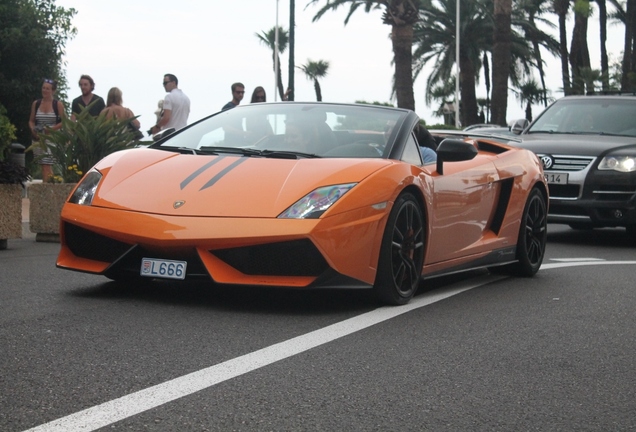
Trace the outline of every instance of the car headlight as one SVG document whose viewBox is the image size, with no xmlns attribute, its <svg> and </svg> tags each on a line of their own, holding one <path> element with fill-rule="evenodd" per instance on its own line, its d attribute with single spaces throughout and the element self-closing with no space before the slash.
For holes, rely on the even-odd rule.
<svg viewBox="0 0 636 432">
<path fill-rule="evenodd" d="M 86 175 L 70 197 L 69 202 L 82 205 L 91 205 L 97 188 L 103 175 L 98 171 L 93 169 L 86 174 Z"/>
<path fill-rule="evenodd" d="M 631 172 L 636 171 L 636 157 L 632 156 L 605 156 L 601 161 L 598 168 L 600 170 L 612 170 L 622 172 Z"/>
<path fill-rule="evenodd" d="M 298 201 L 278 216 L 280 218 L 307 219 L 314 219 L 318 218 L 339 199 L 347 192 L 357 184 L 355 183 L 344 184 L 322 187 L 314 190 Z"/>
</svg>

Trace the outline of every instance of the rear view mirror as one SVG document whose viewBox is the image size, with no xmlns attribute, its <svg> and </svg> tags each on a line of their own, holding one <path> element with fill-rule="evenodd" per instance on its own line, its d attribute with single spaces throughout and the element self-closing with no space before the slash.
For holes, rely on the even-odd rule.
<svg viewBox="0 0 636 432">
<path fill-rule="evenodd" d="M 475 146 L 468 142 L 460 140 L 447 138 L 441 142 L 437 149 L 437 171 L 439 175 L 443 174 L 443 162 L 449 162 L 464 161 L 473 159 L 477 154 L 478 152 Z"/>
<path fill-rule="evenodd" d="M 528 126 L 530 122 L 526 119 L 518 119 L 513 122 L 510 129 L 512 133 L 516 135 L 520 135 L 523 130 Z"/>
</svg>

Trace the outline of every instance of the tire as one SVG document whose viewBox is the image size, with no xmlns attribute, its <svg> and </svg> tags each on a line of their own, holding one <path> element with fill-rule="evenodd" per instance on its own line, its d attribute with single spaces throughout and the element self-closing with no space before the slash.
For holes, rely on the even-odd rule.
<svg viewBox="0 0 636 432">
<path fill-rule="evenodd" d="M 521 221 L 519 234 L 517 244 L 517 258 L 518 262 L 511 266 L 512 274 L 516 276 L 527 277 L 534 276 L 538 271 L 542 263 L 544 257 L 547 240 L 547 207 L 545 197 L 536 187 L 530 194 L 526 203 Z"/>
<path fill-rule="evenodd" d="M 545 251 L 545 247 L 547 242 L 547 208 L 545 198 L 541 192 L 535 188 L 530 194 L 526 203 L 520 225 L 519 233 L 517 242 L 516 255 L 517 262 L 503 266 L 489 267 L 490 273 L 525 277 L 530 277 L 535 275 L 539 269 L 542 263 Z"/>
<path fill-rule="evenodd" d="M 415 197 L 409 193 L 401 194 L 394 204 L 388 219 L 383 235 L 377 273 L 374 288 L 376 295 L 381 302 L 392 305 L 402 305 L 408 303 L 415 294 L 420 282 L 424 258 L 425 234 L 424 220 L 421 208 Z"/>
</svg>

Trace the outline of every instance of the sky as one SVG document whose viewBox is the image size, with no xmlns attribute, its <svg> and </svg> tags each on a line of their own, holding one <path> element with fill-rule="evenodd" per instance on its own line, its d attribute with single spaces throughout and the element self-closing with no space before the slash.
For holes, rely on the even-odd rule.
<svg viewBox="0 0 636 432">
<path fill-rule="evenodd" d="M 241 82 L 247 87 L 244 102 L 248 104 L 254 87 L 262 86 L 266 89 L 268 101 L 274 101 L 274 75 L 271 51 L 255 35 L 278 25 L 287 30 L 289 26 L 289 2 L 285 0 L 133 0 L 57 0 L 56 5 L 77 10 L 72 22 L 79 32 L 66 44 L 66 76 L 70 87 L 67 92 L 69 100 L 81 95 L 77 83 L 81 74 L 91 75 L 97 84 L 94 93 L 106 99 L 110 87 L 119 87 L 123 93 L 123 104 L 139 116 L 143 132 L 155 124 L 157 104 L 165 95 L 162 85 L 163 75 L 170 72 L 178 77 L 180 89 L 191 99 L 190 123 L 220 110 L 232 97 L 230 88 L 232 83 Z M 391 99 L 392 78 L 394 73 L 392 48 L 389 36 L 391 27 L 382 23 L 380 11 L 365 12 L 359 7 L 345 27 L 344 22 L 348 8 L 327 12 L 317 23 L 311 20 L 325 1 L 307 6 L 309 0 L 296 0 L 295 65 L 305 65 L 308 60 L 329 62 L 328 75 L 320 81 L 324 102 L 352 103 L 358 100 L 397 103 Z M 442 118 L 432 116 L 435 107 L 426 106 L 424 99 L 427 74 L 425 69 L 414 83 L 415 112 L 430 125 L 443 122 Z M 302 71 L 295 70 L 295 101 L 316 101 L 313 82 L 308 80 Z M 558 60 L 549 58 L 548 85 L 557 97 L 562 95 L 555 91 L 561 86 Z M 508 104 L 508 121 L 524 117 L 524 110 L 511 92 Z M 620 54 L 623 34 L 611 28 L 608 46 L 610 53 Z M 285 88 L 288 80 L 288 55 L 284 52 L 281 56 L 281 69 Z M 598 64 L 598 45 L 590 39 L 591 62 Z M 589 35 L 598 34 L 598 28 L 592 18 L 588 31 Z M 485 89 L 477 91 L 477 97 L 485 97 Z M 543 107 L 533 107 L 535 117 Z"/>
</svg>

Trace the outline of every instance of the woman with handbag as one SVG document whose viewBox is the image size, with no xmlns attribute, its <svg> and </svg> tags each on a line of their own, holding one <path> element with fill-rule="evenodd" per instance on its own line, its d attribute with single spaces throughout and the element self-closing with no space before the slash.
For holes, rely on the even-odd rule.
<svg viewBox="0 0 636 432">
<path fill-rule="evenodd" d="M 99 114 L 104 114 L 108 118 L 114 117 L 118 119 L 125 120 L 135 117 L 134 113 L 128 108 L 122 106 L 123 101 L 122 92 L 119 88 L 113 87 L 108 92 L 106 108 Z M 130 126 L 135 134 L 134 139 L 137 140 L 142 139 L 144 135 L 140 130 L 140 121 L 136 118 L 131 121 Z"/>
</svg>

